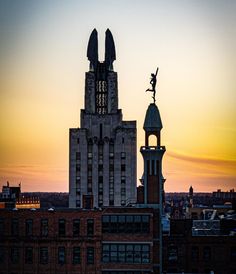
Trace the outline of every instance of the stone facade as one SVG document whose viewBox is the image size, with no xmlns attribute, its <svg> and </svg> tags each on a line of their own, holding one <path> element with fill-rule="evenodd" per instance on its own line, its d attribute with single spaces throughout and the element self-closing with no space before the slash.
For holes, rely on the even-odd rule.
<svg viewBox="0 0 236 274">
<path fill-rule="evenodd" d="M 97 62 L 93 69 L 86 73 L 85 86 L 85 108 L 81 110 L 81 115 L 80 128 L 76 128 L 70 129 L 69 170 L 69 208 L 88 208 L 108 206 L 124 206 L 130 203 L 136 202 L 136 121 L 122 121 L 122 110 L 118 108 L 118 94 L 117 73 L 108 69 L 105 63 L 101 62 Z"/>
</svg>

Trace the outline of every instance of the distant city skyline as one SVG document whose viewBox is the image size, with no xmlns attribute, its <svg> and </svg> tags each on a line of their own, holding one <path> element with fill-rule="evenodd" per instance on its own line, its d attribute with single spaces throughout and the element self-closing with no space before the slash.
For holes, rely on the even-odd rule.
<svg viewBox="0 0 236 274">
<path fill-rule="evenodd" d="M 159 1 L 88 1 L 13 1 L 1 0 L 0 5 L 1 34 L 0 51 L 0 178 L 0 187 L 8 181 L 13 185 L 22 184 L 22 191 L 68 191 L 69 181 L 69 128 L 80 126 L 80 109 L 84 107 L 84 94 L 85 72 L 89 70 L 89 63 L 86 56 L 86 49 L 89 36 L 94 27 L 99 31 L 99 54 L 104 52 L 104 32 L 108 28 L 112 31 L 116 46 L 116 60 L 113 68 L 118 74 L 118 84 L 119 106 L 123 110 L 124 120 L 137 120 L 138 133 L 137 144 L 138 166 L 137 178 L 142 177 L 143 163 L 139 149 L 144 143 L 144 132 L 142 128 L 147 107 L 152 100 L 150 93 L 144 91 L 149 87 L 150 75 L 159 66 L 157 89 L 157 102 L 163 122 L 162 144 L 166 146 L 166 153 L 163 162 L 163 174 L 166 179 L 165 192 L 187 192 L 191 184 L 196 192 L 211 192 L 217 189 L 228 190 L 236 187 L 236 135 L 235 110 L 236 94 L 235 72 L 236 60 L 235 52 L 236 44 L 236 3 L 232 1 Z M 100 54 L 100 61 L 105 58 Z"/>
</svg>

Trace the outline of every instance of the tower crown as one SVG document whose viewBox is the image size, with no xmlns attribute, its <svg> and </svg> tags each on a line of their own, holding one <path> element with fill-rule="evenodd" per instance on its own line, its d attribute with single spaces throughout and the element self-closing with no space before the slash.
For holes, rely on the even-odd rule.
<svg viewBox="0 0 236 274">
<path fill-rule="evenodd" d="M 160 114 L 158 108 L 155 103 L 151 103 L 147 109 L 144 123 L 143 128 L 145 131 L 145 146 L 149 146 L 149 136 L 153 135 L 156 136 L 157 141 L 156 145 L 159 147 L 161 144 L 161 140 L 160 132 L 162 128 L 162 124 Z"/>
<path fill-rule="evenodd" d="M 86 74 L 85 95 L 85 113 L 105 115 L 108 114 L 113 114 L 118 112 L 118 98 L 117 77 L 117 73 L 113 69 L 113 63 L 116 59 L 115 45 L 113 37 L 111 32 L 108 28 L 106 31 L 105 44 L 105 60 L 102 62 L 99 61 L 98 54 L 98 44 L 97 31 L 98 30 L 94 29 L 91 34 L 89 40 L 87 50 L 87 57 L 90 62 L 90 66 L 89 70 Z"/>
<path fill-rule="evenodd" d="M 143 128 L 147 133 L 147 131 L 151 132 L 156 131 L 160 131 L 162 128 L 162 123 L 160 115 L 158 108 L 155 103 L 151 103 L 148 108 L 146 112 L 145 120 L 144 123 Z"/>
<path fill-rule="evenodd" d="M 112 71 L 113 71 L 113 63 L 116 59 L 115 43 L 111 32 L 108 28 L 105 33 L 105 62 L 100 64 L 104 64 L 102 65 L 105 66 L 105 70 Z M 91 34 L 89 40 L 87 50 L 87 55 L 88 59 L 90 62 L 90 71 L 96 71 L 98 63 L 100 63 L 98 59 L 98 34 L 96 29 L 94 29 Z"/>
</svg>

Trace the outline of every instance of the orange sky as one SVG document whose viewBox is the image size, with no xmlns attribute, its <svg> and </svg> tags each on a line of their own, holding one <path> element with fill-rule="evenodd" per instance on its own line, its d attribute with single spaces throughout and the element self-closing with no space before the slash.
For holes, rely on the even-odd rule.
<svg viewBox="0 0 236 274">
<path fill-rule="evenodd" d="M 68 154 L 69 128 L 79 126 L 80 109 L 84 106 L 84 75 L 89 67 L 86 56 L 86 49 L 89 36 L 94 27 L 98 29 L 100 60 L 103 60 L 105 30 L 109 27 L 113 34 L 117 53 L 114 69 L 118 72 L 119 88 L 119 107 L 123 109 L 124 120 L 138 120 L 138 179 L 142 174 L 142 159 L 139 151 L 139 147 L 144 144 L 144 134 L 142 126 L 146 109 L 151 101 L 151 95 L 145 92 L 149 84 L 150 73 L 159 65 L 157 101 L 163 122 L 162 143 L 167 149 L 163 162 L 163 174 L 166 179 L 165 191 L 188 191 L 189 185 L 193 186 L 195 191 L 212 191 L 218 189 L 228 190 L 236 186 L 236 125 L 235 121 L 236 113 L 235 53 L 236 43 L 236 3 L 229 1 L 184 1 L 180 2 L 172 1 L 135 1 L 135 8 L 132 1 L 53 1 L 17 1 L 13 2 L 3 0 L 0 8 L 2 21 L 1 25 L 0 72 L 0 185 L 5 184 L 7 180 L 14 185 L 22 181 L 22 191 L 68 191 Z"/>
</svg>

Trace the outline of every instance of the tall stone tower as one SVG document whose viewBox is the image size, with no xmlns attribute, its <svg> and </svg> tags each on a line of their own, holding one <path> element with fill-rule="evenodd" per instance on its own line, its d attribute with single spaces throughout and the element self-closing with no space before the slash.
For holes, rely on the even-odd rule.
<svg viewBox="0 0 236 274">
<path fill-rule="evenodd" d="M 145 132 L 145 146 L 140 147 L 140 151 L 143 157 L 144 163 L 144 172 L 142 181 L 143 185 L 143 196 L 140 200 L 143 202 L 138 206 L 149 207 L 154 208 L 154 215 L 156 226 L 154 230 L 154 238 L 153 242 L 154 246 L 154 250 L 156 250 L 156 256 L 160 258 L 156 261 L 160 262 L 155 267 L 154 273 L 162 273 L 162 214 L 163 187 L 165 180 L 162 174 L 162 158 L 165 152 L 165 147 L 161 145 L 161 134 L 162 124 L 160 114 L 157 106 L 155 103 L 151 103 L 147 109 L 143 128 Z M 152 145 L 152 147 L 149 143 L 149 137 L 153 134 L 156 138 L 156 144 Z"/>
<path fill-rule="evenodd" d="M 105 62 L 98 61 L 98 47 L 97 32 L 94 28 L 89 40 L 87 52 L 87 56 L 90 62 L 90 69 L 85 76 L 85 108 L 81 110 L 80 120 L 80 128 L 74 128 L 70 129 L 69 168 L 69 208 L 89 208 L 107 206 L 125 206 L 127 203 L 136 201 L 136 121 L 122 121 L 122 110 L 118 108 L 118 96 L 117 73 L 113 71 L 113 62 L 116 58 L 114 41 L 109 28 L 106 32 L 105 47 Z"/>
</svg>

